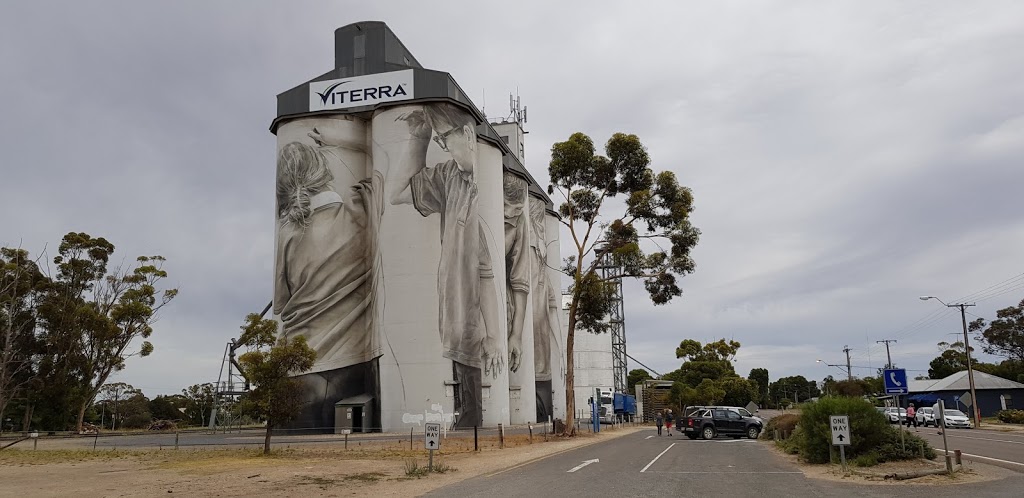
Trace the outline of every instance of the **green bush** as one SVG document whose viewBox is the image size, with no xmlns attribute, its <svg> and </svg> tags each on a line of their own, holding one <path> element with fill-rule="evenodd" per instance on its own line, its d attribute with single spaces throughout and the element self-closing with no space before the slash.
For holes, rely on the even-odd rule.
<svg viewBox="0 0 1024 498">
<path fill-rule="evenodd" d="M 872 452 L 864 455 L 861 455 L 854 459 L 852 463 L 858 467 L 870 467 L 879 464 L 877 454 Z"/>
<path fill-rule="evenodd" d="M 785 439 L 787 434 L 792 434 L 800 419 L 800 416 L 796 414 L 784 414 L 772 418 L 767 421 L 761 437 L 770 440 L 774 439 L 774 433 L 777 429 L 780 433 L 780 438 Z"/>
<path fill-rule="evenodd" d="M 883 444 L 894 429 L 890 425 L 886 417 L 876 410 L 871 403 L 858 398 L 826 397 L 815 402 L 803 405 L 799 423 L 799 452 L 802 458 L 811 463 L 826 463 L 830 461 L 831 440 L 830 415 L 847 415 L 850 423 L 850 445 L 846 449 L 847 457 L 853 458 L 870 453 Z"/>
<path fill-rule="evenodd" d="M 1024 410 L 1004 410 L 997 412 L 997 419 L 1005 423 L 1020 424 L 1024 424 Z"/>
<path fill-rule="evenodd" d="M 920 457 L 922 453 L 921 449 L 924 448 L 924 457 L 930 460 L 936 459 L 936 452 L 924 439 L 914 434 L 908 432 L 904 432 L 902 444 L 900 434 L 901 428 L 889 426 L 881 443 L 875 451 L 879 462 L 885 462 L 916 459 Z"/>
<path fill-rule="evenodd" d="M 788 438 L 776 441 L 774 443 L 787 454 L 800 454 L 800 448 L 803 440 L 803 436 L 800 427 L 797 427 Z"/>
</svg>

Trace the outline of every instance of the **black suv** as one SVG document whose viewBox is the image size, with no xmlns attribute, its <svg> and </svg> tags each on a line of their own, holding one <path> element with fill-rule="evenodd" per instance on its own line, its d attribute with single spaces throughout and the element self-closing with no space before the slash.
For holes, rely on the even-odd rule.
<svg viewBox="0 0 1024 498">
<path fill-rule="evenodd" d="M 759 418 L 742 416 L 738 411 L 726 408 L 698 408 L 680 420 L 680 430 L 690 439 L 701 437 L 705 439 L 713 439 L 719 435 L 727 435 L 735 438 L 746 437 L 755 440 L 763 429 L 763 423 Z"/>
</svg>

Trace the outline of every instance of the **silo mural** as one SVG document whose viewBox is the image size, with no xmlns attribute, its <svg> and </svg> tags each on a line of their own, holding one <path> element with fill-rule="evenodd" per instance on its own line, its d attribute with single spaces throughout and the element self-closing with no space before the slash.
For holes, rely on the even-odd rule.
<svg viewBox="0 0 1024 498">
<path fill-rule="evenodd" d="M 557 229 L 551 237 L 545 200 L 529 194 L 533 180 L 447 74 L 422 69 L 406 51 L 399 68 L 386 53 L 380 61 L 385 71 L 345 77 L 360 64 L 345 66 L 279 96 L 279 116 L 272 128 L 278 136 L 274 312 L 285 336 L 303 335 L 318 355 L 313 371 L 299 377 L 304 405 L 292 428 L 316 430 L 390 430 L 440 421 L 450 428 L 531 422 L 555 413 L 551 396 L 553 365 L 561 364 L 556 307 L 558 289 L 547 268 L 552 256 L 557 262 Z M 337 30 L 339 41 L 375 33 L 393 36 L 382 23 L 362 23 Z"/>
</svg>

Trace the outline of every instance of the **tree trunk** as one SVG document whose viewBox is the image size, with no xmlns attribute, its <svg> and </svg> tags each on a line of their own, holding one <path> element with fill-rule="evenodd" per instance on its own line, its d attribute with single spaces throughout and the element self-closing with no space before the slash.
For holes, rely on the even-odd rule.
<svg viewBox="0 0 1024 498">
<path fill-rule="evenodd" d="M 268 417 L 267 424 L 264 446 L 264 453 L 265 455 L 270 453 L 270 444 L 272 432 L 272 424 L 270 419 Z"/>
<path fill-rule="evenodd" d="M 22 432 L 26 433 L 29 431 L 34 410 L 34 403 L 27 403 L 25 410 L 21 430 L 22 428 Z"/>
<path fill-rule="evenodd" d="M 76 427 L 76 432 L 81 433 L 83 429 L 84 423 L 84 415 L 90 400 L 86 399 L 81 405 L 78 412 Z"/>
<path fill-rule="evenodd" d="M 566 389 L 566 424 L 563 433 L 566 436 L 574 436 L 576 431 L 575 418 L 574 362 L 574 332 L 576 321 L 576 302 L 572 302 L 570 309 L 566 345 L 567 365 L 565 385 Z"/>
</svg>

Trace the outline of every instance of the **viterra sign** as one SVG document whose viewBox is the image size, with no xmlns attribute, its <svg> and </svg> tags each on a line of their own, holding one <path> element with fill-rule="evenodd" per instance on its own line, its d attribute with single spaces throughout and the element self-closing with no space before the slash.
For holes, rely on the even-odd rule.
<svg viewBox="0 0 1024 498">
<path fill-rule="evenodd" d="M 309 87 L 309 111 L 315 111 L 337 109 L 342 109 L 372 105 L 380 103 L 408 100 L 413 98 L 413 70 L 404 70 L 333 80 L 310 82 Z"/>
</svg>

